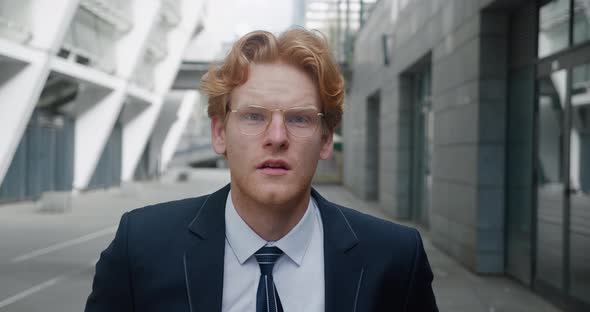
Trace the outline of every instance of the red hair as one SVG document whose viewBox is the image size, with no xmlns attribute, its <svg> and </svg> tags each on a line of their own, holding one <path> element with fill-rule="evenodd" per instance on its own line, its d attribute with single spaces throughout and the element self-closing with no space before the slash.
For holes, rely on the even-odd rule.
<svg viewBox="0 0 590 312">
<path fill-rule="evenodd" d="M 249 64 L 254 63 L 273 63 L 281 61 L 295 66 L 305 71 L 316 84 L 324 115 L 324 124 L 331 132 L 337 127 L 341 120 L 343 111 L 344 89 L 344 80 L 339 68 L 334 59 L 325 38 L 318 31 L 311 31 L 301 28 L 293 28 L 276 37 L 272 33 L 264 31 L 255 31 L 247 34 L 235 43 L 223 63 L 211 67 L 201 80 L 200 89 L 208 98 L 208 117 L 218 117 L 223 118 L 227 115 L 230 92 L 247 81 Z"/>
</svg>

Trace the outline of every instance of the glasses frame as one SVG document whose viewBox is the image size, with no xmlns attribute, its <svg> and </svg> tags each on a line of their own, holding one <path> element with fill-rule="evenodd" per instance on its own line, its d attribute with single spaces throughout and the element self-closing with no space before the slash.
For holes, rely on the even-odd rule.
<svg viewBox="0 0 590 312">
<path fill-rule="evenodd" d="M 239 131 L 244 135 L 249 136 L 257 136 L 265 133 L 268 129 L 272 121 L 272 117 L 275 112 L 281 112 L 282 117 L 283 121 L 283 125 L 288 133 L 295 137 L 302 138 L 307 138 L 312 136 L 316 132 L 320 125 L 322 120 L 325 115 L 321 112 L 319 112 L 317 108 L 309 106 L 303 106 L 293 107 L 286 109 L 270 109 L 262 106 L 256 105 L 249 105 L 242 108 L 234 109 L 229 109 L 229 113 L 239 113 L 241 109 L 250 108 L 256 108 L 261 109 L 267 112 L 269 117 L 263 130 L 256 134 L 250 134 L 244 133 L 242 129 L 238 126 Z M 285 113 L 291 110 L 302 109 L 311 109 L 315 110 L 317 115 L 320 119 L 313 131 L 307 136 L 302 136 L 296 135 L 291 132 L 287 126 L 286 120 Z"/>
</svg>

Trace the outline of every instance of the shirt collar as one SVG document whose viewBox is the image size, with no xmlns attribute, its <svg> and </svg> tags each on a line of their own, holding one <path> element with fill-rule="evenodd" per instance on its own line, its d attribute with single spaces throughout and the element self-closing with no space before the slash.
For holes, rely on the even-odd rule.
<svg viewBox="0 0 590 312">
<path fill-rule="evenodd" d="M 230 190 L 226 203 L 225 215 L 226 227 L 226 238 L 231 249 L 232 249 L 240 264 L 242 264 L 250 258 L 257 251 L 266 245 L 273 245 L 279 248 L 292 260 L 299 266 L 301 265 L 313 235 L 315 218 L 317 206 L 312 197 L 304 215 L 295 227 L 281 239 L 275 242 L 268 242 L 255 233 L 238 214 L 232 201 Z"/>
</svg>

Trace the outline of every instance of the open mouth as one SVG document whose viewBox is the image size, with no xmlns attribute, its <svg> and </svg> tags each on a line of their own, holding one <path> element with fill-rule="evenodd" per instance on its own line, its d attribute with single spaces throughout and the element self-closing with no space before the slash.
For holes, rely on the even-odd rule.
<svg viewBox="0 0 590 312">
<path fill-rule="evenodd" d="M 290 168 L 289 164 L 284 161 L 280 160 L 268 160 L 263 162 L 256 168 L 258 169 L 265 173 L 272 174 L 280 174 L 284 173 L 289 170 L 290 170 Z"/>
</svg>

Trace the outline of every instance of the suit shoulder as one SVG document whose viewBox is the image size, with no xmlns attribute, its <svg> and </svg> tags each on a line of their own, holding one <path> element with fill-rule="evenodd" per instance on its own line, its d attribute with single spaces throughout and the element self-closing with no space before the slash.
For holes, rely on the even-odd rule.
<svg viewBox="0 0 590 312">
<path fill-rule="evenodd" d="M 139 224 L 149 229 L 150 225 L 157 226 L 175 225 L 179 222 L 190 222 L 205 201 L 209 195 L 187 198 L 154 204 L 131 210 L 128 215 L 132 223 Z"/>
<path fill-rule="evenodd" d="M 371 259 L 390 259 L 395 267 L 403 267 L 413 263 L 413 259 L 420 250 L 422 243 L 419 232 L 414 228 L 369 215 L 350 208 L 339 206 L 337 205 L 354 232 L 363 249 L 363 253 L 370 256 Z M 406 270 L 411 270 L 408 266 Z"/>
<path fill-rule="evenodd" d="M 389 241 L 396 241 L 415 242 L 417 235 L 419 235 L 416 229 L 411 227 L 373 216 L 354 209 L 334 204 L 343 214 L 347 220 L 351 223 L 352 228 L 356 231 L 358 236 L 367 237 L 374 239 L 383 239 Z"/>
</svg>

